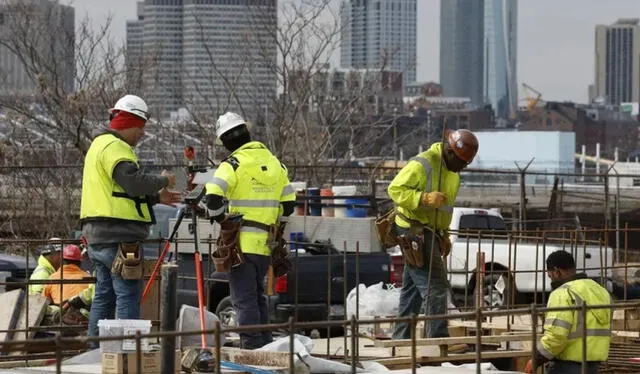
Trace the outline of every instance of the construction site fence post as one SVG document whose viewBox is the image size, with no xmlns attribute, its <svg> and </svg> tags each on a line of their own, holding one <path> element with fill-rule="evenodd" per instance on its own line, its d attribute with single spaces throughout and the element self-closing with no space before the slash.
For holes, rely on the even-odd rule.
<svg viewBox="0 0 640 374">
<path fill-rule="evenodd" d="M 161 320 L 161 331 L 176 331 L 177 301 L 177 292 L 178 266 L 174 263 L 162 265 L 161 272 L 162 297 Z M 175 371 L 175 361 L 176 339 L 174 336 L 163 337 L 161 344 L 161 353 L 162 357 L 161 366 L 161 374 L 173 374 Z"/>
</svg>

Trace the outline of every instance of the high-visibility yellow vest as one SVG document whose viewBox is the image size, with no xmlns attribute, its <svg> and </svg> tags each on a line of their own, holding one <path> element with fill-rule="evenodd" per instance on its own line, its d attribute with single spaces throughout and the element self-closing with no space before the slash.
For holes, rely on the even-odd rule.
<svg viewBox="0 0 640 374">
<path fill-rule="evenodd" d="M 112 219 L 150 223 L 155 221 L 146 196 L 131 197 L 124 190 L 113 178 L 113 172 L 117 164 L 124 161 L 132 162 L 138 165 L 138 160 L 131 146 L 113 134 L 106 133 L 96 137 L 90 147 L 85 158 L 82 189 L 80 217 L 82 221 Z"/>
<path fill-rule="evenodd" d="M 229 213 L 243 214 L 243 219 L 267 225 L 274 225 L 282 213 L 281 201 L 295 201 L 295 192 L 289 182 L 287 169 L 262 143 L 254 141 L 246 144 L 234 151 L 217 169 L 212 180 L 206 184 L 206 193 L 222 196 L 228 199 L 229 205 Z M 242 226 L 240 236 L 240 247 L 243 253 L 265 255 L 270 255 L 270 250 L 267 243 L 268 232 L 259 228 L 248 226 Z M 214 216 L 224 213 L 224 206 L 217 211 L 213 212 Z"/>
<path fill-rule="evenodd" d="M 56 271 L 49 261 L 44 256 L 40 255 L 38 259 L 38 264 L 32 273 L 29 279 L 32 280 L 48 280 L 52 274 Z M 32 295 L 35 294 L 43 294 L 45 284 L 34 284 L 28 286 L 28 294 Z"/>
<path fill-rule="evenodd" d="M 537 347 L 538 352 L 549 360 L 555 359 L 569 361 L 582 362 L 583 324 L 583 312 L 579 310 L 569 310 L 567 311 L 550 311 L 545 314 L 544 333 Z M 547 306 L 551 308 L 585 305 L 589 306 L 600 305 L 608 305 L 612 303 L 611 297 L 607 290 L 591 279 L 577 279 L 564 284 L 551 293 Z M 598 309 L 588 309 L 586 315 L 586 361 L 606 361 L 608 357 L 610 342 L 612 313 L 610 308 L 600 308 Z"/>
<path fill-rule="evenodd" d="M 435 143 L 426 151 L 410 159 L 391 182 L 388 188 L 389 197 L 396 203 L 397 210 L 400 214 L 396 215 L 396 225 L 409 229 L 410 225 L 402 216 L 438 231 L 448 229 L 452 218 L 454 203 L 457 197 L 460 184 L 459 174 L 448 170 L 442 158 L 442 143 Z M 436 209 L 421 205 L 421 194 L 425 192 L 433 192 L 438 191 L 444 193 L 447 197 L 446 203 L 436 213 Z"/>
</svg>

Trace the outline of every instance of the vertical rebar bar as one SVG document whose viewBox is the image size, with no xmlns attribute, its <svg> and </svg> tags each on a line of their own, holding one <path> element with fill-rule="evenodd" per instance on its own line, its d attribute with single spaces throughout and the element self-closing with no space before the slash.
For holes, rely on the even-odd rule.
<svg viewBox="0 0 640 374">
<path fill-rule="evenodd" d="M 327 320 L 331 320 L 331 310 L 332 288 L 332 249 L 328 247 L 327 254 L 327 314 Z M 327 347 L 326 354 L 328 358 L 330 356 L 331 334 L 331 327 L 330 324 L 327 328 Z M 344 306 L 346 307 L 346 303 Z"/>
<path fill-rule="evenodd" d="M 534 299 L 534 304 L 537 304 L 538 289 L 538 285 L 539 271 L 538 273 L 539 265 L 539 237 L 536 238 L 535 259 L 534 281 L 534 291 L 533 295 Z"/>
<path fill-rule="evenodd" d="M 178 266 L 174 263 L 162 265 L 161 271 L 162 301 L 162 306 L 160 318 L 161 331 L 176 331 L 177 301 L 177 290 Z M 175 336 L 166 336 L 162 338 L 161 347 L 161 374 L 173 374 L 175 371 L 175 362 L 176 340 Z"/>
<path fill-rule="evenodd" d="M 416 334 L 417 325 L 416 316 L 417 314 L 413 313 L 411 315 L 410 327 L 411 349 L 411 366 L 412 374 L 416 374 L 417 358 Z"/>
<path fill-rule="evenodd" d="M 359 320 L 359 302 L 360 298 L 359 291 L 359 280 L 360 282 L 359 275 L 360 270 L 359 267 L 359 256 L 360 254 L 359 241 L 356 241 L 355 269 L 356 298 L 356 319 Z M 359 324 L 357 331 L 352 331 L 356 338 L 356 345 L 352 353 L 357 357 L 359 357 Z"/>
<path fill-rule="evenodd" d="M 289 317 L 289 324 L 288 328 L 289 336 L 289 373 L 291 374 L 295 374 L 294 349 L 295 338 L 294 335 L 294 321 L 292 317 Z"/>
<path fill-rule="evenodd" d="M 542 303 L 546 305 L 546 287 L 547 277 L 544 275 L 546 267 L 546 260 L 547 256 L 546 249 L 546 231 L 543 230 L 542 235 L 542 239 L 543 243 L 542 248 L 543 254 L 541 267 L 542 265 L 542 286 L 543 284 L 542 291 Z M 538 270 L 538 266 L 536 265 L 536 273 Z M 536 260 L 536 264 L 537 264 L 538 260 L 537 258 Z"/>
<path fill-rule="evenodd" d="M 216 374 L 220 374 L 221 372 L 221 336 L 221 328 L 220 321 L 216 319 L 214 327 L 215 332 L 214 333 L 215 345 L 214 350 L 215 348 L 215 372 Z"/>
<path fill-rule="evenodd" d="M 587 374 L 587 304 L 584 302 L 582 302 L 580 311 L 578 312 L 581 314 L 582 320 L 581 319 L 582 324 L 579 328 L 581 329 L 582 350 L 581 365 L 581 369 L 582 374 Z"/>
<path fill-rule="evenodd" d="M 345 311 L 346 313 L 348 291 L 347 282 L 348 282 L 347 263 L 347 244 L 345 240 L 343 243 L 343 292 Z M 346 323 L 343 328 L 344 343 L 343 347 L 344 359 L 346 363 L 347 357 L 347 335 L 348 327 Z M 345 319 L 348 319 L 348 315 L 347 315 Z"/>
<path fill-rule="evenodd" d="M 136 374 L 143 374 L 142 367 L 142 359 L 141 338 L 141 332 L 140 330 L 136 330 L 135 338 L 136 350 Z M 175 361 L 175 352 L 171 356 Z"/>
<path fill-rule="evenodd" d="M 351 320 L 351 332 L 352 330 L 351 337 L 351 373 L 354 374 L 356 373 L 356 367 L 358 355 L 357 354 L 357 335 L 356 331 L 358 330 L 358 325 L 356 321 L 356 317 L 352 315 Z"/>
<path fill-rule="evenodd" d="M 624 250 L 624 280 L 623 284 L 624 290 L 624 300 L 628 299 L 627 298 L 627 291 L 628 269 L 628 242 L 629 244 L 628 237 L 629 223 L 625 221 L 625 229 Z M 625 320 L 625 324 L 626 326 L 626 322 Z"/>
<path fill-rule="evenodd" d="M 61 336 L 59 333 L 55 338 L 55 347 L 56 363 L 56 373 L 59 374 L 61 373 L 62 359 L 63 359 L 62 352 Z"/>
<path fill-rule="evenodd" d="M 537 314 L 537 307 L 534 302 L 531 306 L 531 314 L 532 336 L 532 342 L 531 347 L 532 351 L 531 353 L 532 361 L 532 365 L 534 369 L 533 373 L 536 373 L 537 363 L 537 321 L 538 323 Z"/>
<path fill-rule="evenodd" d="M 476 312 L 476 373 L 481 374 L 482 370 L 481 369 L 481 362 L 482 356 L 481 351 L 482 351 L 481 347 L 482 325 L 482 307 L 477 305 Z"/>
</svg>

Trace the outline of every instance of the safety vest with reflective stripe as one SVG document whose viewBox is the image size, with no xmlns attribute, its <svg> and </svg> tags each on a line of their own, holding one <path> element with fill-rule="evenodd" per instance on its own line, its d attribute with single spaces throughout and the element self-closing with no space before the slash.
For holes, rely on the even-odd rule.
<svg viewBox="0 0 640 374">
<path fill-rule="evenodd" d="M 243 219 L 269 225 L 274 225 L 282 214 L 281 202 L 288 201 L 295 201 L 295 192 L 289 182 L 287 169 L 262 143 L 254 141 L 246 144 L 234 151 L 217 169 L 211 181 L 206 184 L 206 193 L 225 197 L 229 202 L 229 213 L 243 214 Z M 240 247 L 244 253 L 264 255 L 271 255 L 270 249 L 267 244 L 268 232 L 256 227 L 242 226 L 240 237 Z M 218 210 L 211 213 L 215 216 L 224 213 L 224 206 Z"/>
<path fill-rule="evenodd" d="M 550 311 L 545 314 L 544 333 L 537 347 L 538 353 L 550 360 L 556 359 L 566 361 L 582 362 L 583 324 L 583 312 L 578 310 L 571 310 L 567 311 Z M 553 308 L 571 306 L 580 306 L 585 302 L 587 306 L 606 305 L 613 303 L 611 297 L 607 290 L 591 279 L 577 279 L 564 284 L 551 293 L 547 306 Z M 586 361 L 593 361 L 597 362 L 606 361 L 608 357 L 610 342 L 612 313 L 610 308 L 600 308 L 598 309 L 588 309 L 586 315 Z"/>
<path fill-rule="evenodd" d="M 138 159 L 134 152 L 132 147 L 123 140 L 111 133 L 106 133 L 98 136 L 94 139 L 86 155 L 84 165 L 80 217 L 82 221 L 115 219 L 120 220 L 153 223 L 154 219 L 146 197 L 142 196 L 134 197 L 129 196 L 124 190 L 113 178 L 113 172 L 117 164 L 123 161 L 138 163 Z"/>
<path fill-rule="evenodd" d="M 437 230 L 445 230 L 449 227 L 452 217 L 454 203 L 457 197 L 460 184 L 459 174 L 448 170 L 442 159 L 442 143 L 435 143 L 426 151 L 410 159 L 406 166 L 402 168 L 390 184 L 388 188 L 388 194 L 395 203 L 400 214 L 396 216 L 396 224 L 407 229 L 411 225 L 402 216 Z M 447 198 L 445 205 L 437 210 L 437 224 L 436 221 L 436 209 L 421 205 L 421 193 L 426 192 L 432 192 L 439 191 L 445 194 Z"/>
</svg>

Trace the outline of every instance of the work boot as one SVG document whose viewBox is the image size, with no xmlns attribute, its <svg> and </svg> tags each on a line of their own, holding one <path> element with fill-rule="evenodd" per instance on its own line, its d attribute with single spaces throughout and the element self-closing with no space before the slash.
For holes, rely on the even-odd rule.
<svg viewBox="0 0 640 374">
<path fill-rule="evenodd" d="M 459 354 L 468 352 L 470 349 L 468 345 L 469 344 L 449 344 L 447 350 L 448 354 L 455 353 Z"/>
</svg>

